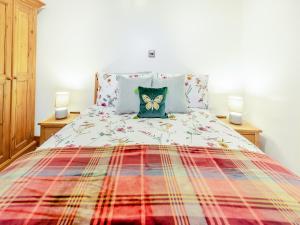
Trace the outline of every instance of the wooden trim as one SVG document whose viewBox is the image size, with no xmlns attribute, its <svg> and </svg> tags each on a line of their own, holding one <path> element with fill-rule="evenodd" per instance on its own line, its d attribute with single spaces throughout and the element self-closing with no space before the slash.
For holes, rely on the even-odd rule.
<svg viewBox="0 0 300 225">
<path fill-rule="evenodd" d="M 228 118 L 219 118 L 219 120 L 220 120 L 231 127 L 235 130 L 239 132 L 239 133 L 248 134 L 259 133 L 257 134 L 262 133 L 262 130 L 257 128 L 251 124 L 245 121 L 240 125 L 237 125 L 230 123 Z"/>
<path fill-rule="evenodd" d="M 261 134 L 257 133 L 255 135 L 255 145 L 259 147 L 260 149 L 261 145 L 260 140 L 260 135 Z"/>
<path fill-rule="evenodd" d="M 18 0 L 28 4 L 30 4 L 30 5 L 35 7 L 36 8 L 40 8 L 46 5 L 45 4 L 45 3 L 40 0 Z"/>
<path fill-rule="evenodd" d="M 97 94 L 100 89 L 99 80 L 99 74 L 98 71 L 95 75 L 95 82 L 94 86 L 95 84 L 94 95 L 94 104 L 96 104 L 97 100 Z"/>
<path fill-rule="evenodd" d="M 80 111 L 70 111 L 70 114 L 79 114 L 80 116 Z"/>
<path fill-rule="evenodd" d="M 34 140 L 36 141 L 38 147 L 40 144 L 40 136 L 34 136 Z"/>
<path fill-rule="evenodd" d="M 34 0 L 35 4 L 38 8 L 40 8 L 46 5 L 45 4 L 43 1 L 38 0 Z M 33 0 L 31 0 L 31 1 L 32 1 Z"/>
<path fill-rule="evenodd" d="M 70 123 L 81 114 L 79 113 L 70 113 L 67 118 L 59 120 L 55 119 L 55 116 L 53 115 L 45 120 L 38 123 L 38 125 L 45 127 L 61 128 Z"/>
<path fill-rule="evenodd" d="M 60 124 L 38 124 L 42 127 L 47 128 L 62 128 L 68 124 L 66 123 L 62 123 Z"/>
<path fill-rule="evenodd" d="M 37 145 L 37 143 L 34 139 L 30 144 L 26 146 L 27 147 L 23 149 L 13 156 L 8 160 L 1 164 L 0 165 L 0 171 L 1 171 L 10 165 L 10 164 L 23 155 L 36 149 Z"/>
</svg>

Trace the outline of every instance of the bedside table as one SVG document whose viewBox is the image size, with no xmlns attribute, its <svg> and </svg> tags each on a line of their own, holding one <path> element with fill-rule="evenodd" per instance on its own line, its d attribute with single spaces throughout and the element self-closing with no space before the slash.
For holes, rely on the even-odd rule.
<svg viewBox="0 0 300 225">
<path fill-rule="evenodd" d="M 43 121 L 38 124 L 39 125 L 41 126 L 40 133 L 40 144 L 42 144 L 52 136 L 60 130 L 65 126 L 69 124 L 76 118 L 81 114 L 76 112 L 73 113 L 72 111 L 66 119 L 57 120 L 54 115 Z"/>
<path fill-rule="evenodd" d="M 227 125 L 228 125 L 236 131 L 258 147 L 260 147 L 259 139 L 260 135 L 261 132 L 263 131 L 253 126 L 249 123 L 244 121 L 242 125 L 237 125 L 231 124 L 227 118 L 217 118 L 223 122 Z"/>
</svg>

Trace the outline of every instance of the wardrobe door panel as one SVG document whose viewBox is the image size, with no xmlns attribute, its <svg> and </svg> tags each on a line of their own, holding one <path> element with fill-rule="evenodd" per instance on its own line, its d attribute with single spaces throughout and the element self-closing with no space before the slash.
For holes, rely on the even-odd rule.
<svg viewBox="0 0 300 225">
<path fill-rule="evenodd" d="M 8 160 L 10 155 L 10 112 L 11 90 L 11 49 L 12 27 L 12 8 L 11 1 L 7 0 L 0 0 L 0 164 Z"/>
<path fill-rule="evenodd" d="M 35 51 L 35 9 L 28 5 L 22 1 L 15 1 L 14 24 L 13 53 L 13 99 L 12 106 L 13 104 L 12 121 L 12 155 L 14 155 L 21 151 L 29 145 L 33 143 L 34 113 L 34 95 L 33 95 L 35 87 L 34 76 L 35 67 L 34 63 Z"/>
<path fill-rule="evenodd" d="M 9 125 L 10 119 L 10 94 L 11 86 L 10 81 L 2 80 L 4 79 L 0 78 L 0 164 L 4 162 L 9 159 L 10 155 L 10 146 L 9 142 L 10 134 L 10 123 Z"/>
<path fill-rule="evenodd" d="M 2 125 L 4 120 L 3 119 L 4 109 L 3 111 L 4 107 L 4 96 L 5 88 L 4 90 L 5 84 L 4 86 L 5 82 L 0 81 L 0 104 L 1 108 L 0 113 L 0 126 Z M 2 140 L 1 138 L 0 141 Z M 0 137 L 2 137 L 1 135 Z"/>
<path fill-rule="evenodd" d="M 25 6 L 19 5 L 17 5 L 17 9 L 15 15 L 16 20 L 15 21 L 15 31 L 14 58 L 14 73 L 15 71 L 17 77 L 24 76 L 28 76 L 30 75 L 29 66 L 29 62 L 30 58 L 29 57 L 28 58 L 30 49 L 29 48 L 29 40 L 30 26 L 30 22 L 31 10 Z"/>
<path fill-rule="evenodd" d="M 15 123 L 16 127 L 15 134 L 15 142 L 16 146 L 14 147 L 18 148 L 22 147 L 22 145 L 26 144 L 30 137 L 29 132 L 28 134 L 29 124 L 27 123 L 28 103 L 28 84 L 27 80 L 23 81 L 18 80 L 16 84 L 16 110 L 15 119 L 16 119 Z"/>
<path fill-rule="evenodd" d="M 7 20 L 6 11 L 7 6 L 4 2 L 0 1 L 0 73 L 2 76 L 5 72 L 5 59 L 6 39 L 6 24 Z"/>
</svg>

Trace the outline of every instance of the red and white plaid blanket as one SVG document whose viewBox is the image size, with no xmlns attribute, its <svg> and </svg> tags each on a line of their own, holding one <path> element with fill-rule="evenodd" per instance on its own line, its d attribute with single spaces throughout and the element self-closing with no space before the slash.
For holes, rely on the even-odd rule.
<svg viewBox="0 0 300 225">
<path fill-rule="evenodd" d="M 296 176 L 266 155 L 252 152 L 180 146 L 160 146 L 137 145 L 131 146 L 88 148 L 53 149 L 37 151 L 24 156 L 0 174 L 0 224 L 162 224 L 166 225 L 185 224 L 210 224 L 214 225 L 227 224 L 300 224 L 300 178 Z"/>
</svg>

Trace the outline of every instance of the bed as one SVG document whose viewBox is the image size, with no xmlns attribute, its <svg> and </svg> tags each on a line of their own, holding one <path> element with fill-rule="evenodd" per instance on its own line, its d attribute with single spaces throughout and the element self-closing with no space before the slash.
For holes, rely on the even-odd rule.
<svg viewBox="0 0 300 225">
<path fill-rule="evenodd" d="M 135 119 L 133 114 L 126 114 L 120 115 L 116 114 L 114 108 L 97 106 L 93 105 L 86 110 L 73 122 L 53 136 L 40 147 L 40 149 L 58 147 L 76 147 L 80 146 L 93 147 L 119 145 L 148 144 L 155 145 L 177 145 L 196 146 L 222 148 L 227 148 L 241 150 L 246 150 L 256 152 L 262 152 L 256 146 L 227 126 L 210 113 L 209 111 L 195 108 L 190 109 L 187 114 L 172 114 L 170 119 Z"/>
<path fill-rule="evenodd" d="M 35 151 L 24 156 L 0 173 L 0 224 L 171 224 L 300 224 L 300 178 L 269 157 L 246 139 L 224 124 L 206 110 L 191 108 L 187 114 L 173 114 L 167 119 L 136 119 L 133 114 L 115 115 L 114 109 L 93 105 L 86 110 L 71 124 L 64 128 Z"/>
</svg>

